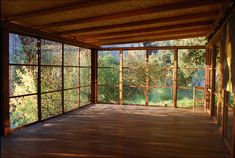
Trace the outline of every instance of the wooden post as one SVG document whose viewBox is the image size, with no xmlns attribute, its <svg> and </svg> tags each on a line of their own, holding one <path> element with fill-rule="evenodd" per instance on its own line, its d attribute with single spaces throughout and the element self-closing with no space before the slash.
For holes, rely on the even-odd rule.
<svg viewBox="0 0 235 158">
<path fill-rule="evenodd" d="M 173 79 L 174 77 L 173 84 L 173 107 L 176 108 L 177 108 L 177 80 L 178 66 L 178 50 L 176 47 L 174 50 L 174 75 Z"/>
<path fill-rule="evenodd" d="M 62 109 L 62 113 L 64 113 L 64 43 L 62 43 L 62 88 L 61 97 Z"/>
<path fill-rule="evenodd" d="M 147 50 L 146 53 L 146 93 L 145 91 L 146 97 L 146 106 L 148 106 L 148 101 L 149 87 L 149 50 Z"/>
<path fill-rule="evenodd" d="M 1 96 L 0 94 L 1 100 L 1 135 L 4 136 L 8 136 L 10 133 L 10 126 L 9 107 L 9 62 L 9 30 L 6 28 L 2 28 L 1 26 L 1 54 L 2 54 L 0 59 L 1 63 L 1 68 L 0 72 L 1 76 L 1 92 L 0 90 Z"/>
<path fill-rule="evenodd" d="M 207 111 L 209 98 L 207 97 L 209 96 L 208 93 L 209 84 L 208 86 L 209 72 L 209 49 L 206 49 L 205 64 L 205 80 L 204 95 L 204 111 Z"/>
<path fill-rule="evenodd" d="M 122 105 L 123 103 L 123 51 L 124 50 L 120 49 L 120 58 L 119 73 L 119 105 Z"/>
<path fill-rule="evenodd" d="M 215 107 L 214 108 L 215 104 L 214 106 L 215 93 L 214 95 L 215 89 L 215 72 L 216 56 L 216 48 L 214 44 L 212 48 L 211 61 L 211 87 L 210 102 L 210 115 L 213 116 L 214 116 L 214 109 Z"/>
<path fill-rule="evenodd" d="M 193 90 L 193 110 L 195 110 L 196 102 L 196 89 L 194 85 Z"/>
<path fill-rule="evenodd" d="M 38 86 L 37 84 L 38 92 L 37 98 L 38 104 L 38 120 L 40 121 L 42 120 L 41 101 L 41 40 L 42 39 L 38 38 L 37 45 L 38 51 L 37 49 L 38 57 L 38 77 L 37 75 Z"/>
<path fill-rule="evenodd" d="M 228 116 L 228 92 L 226 90 L 222 90 L 224 91 L 223 96 L 223 115 L 222 130 L 222 138 L 225 140 L 227 136 L 227 130 Z"/>
<path fill-rule="evenodd" d="M 235 94 L 234 96 L 234 101 L 233 105 L 234 103 L 233 108 L 233 122 L 232 137 L 232 147 L 231 158 L 234 158 L 235 156 Z"/>
<path fill-rule="evenodd" d="M 97 104 L 97 82 L 98 84 L 97 75 L 97 65 L 98 53 L 96 49 L 91 49 L 91 103 L 95 104 L 96 102 Z"/>
<path fill-rule="evenodd" d="M 224 48 L 223 43 L 221 39 L 220 43 L 219 58 L 219 72 L 220 70 L 219 85 L 218 100 L 218 124 L 221 125 L 222 113 L 221 115 L 222 111 L 222 107 L 223 97 L 222 99 L 223 95 L 222 97 L 223 85 L 223 59 L 224 51 L 223 46 Z"/>
</svg>

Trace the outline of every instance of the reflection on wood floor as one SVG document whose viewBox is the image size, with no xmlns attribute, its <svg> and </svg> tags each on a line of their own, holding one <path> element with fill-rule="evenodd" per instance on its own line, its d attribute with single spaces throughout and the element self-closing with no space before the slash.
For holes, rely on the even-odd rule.
<svg viewBox="0 0 235 158">
<path fill-rule="evenodd" d="M 166 158 L 225 158 L 229 155 L 225 146 L 219 136 L 215 122 L 210 118 L 208 114 L 200 111 L 194 111 L 187 109 L 176 109 L 169 107 L 151 107 L 128 105 L 123 105 L 95 104 L 50 120 L 15 132 L 10 137 L 2 139 L 2 157 L 18 157 L 22 158 L 29 157 L 43 157 L 47 158 L 54 157 L 66 157 L 70 158 L 75 157 L 98 157 L 102 158 L 127 157 L 143 157 Z"/>
</svg>

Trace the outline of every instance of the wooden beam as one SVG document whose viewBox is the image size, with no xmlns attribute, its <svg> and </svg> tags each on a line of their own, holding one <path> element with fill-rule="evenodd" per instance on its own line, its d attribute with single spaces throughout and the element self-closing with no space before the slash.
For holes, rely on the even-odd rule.
<svg viewBox="0 0 235 158">
<path fill-rule="evenodd" d="M 210 30 L 210 31 L 207 36 L 209 36 L 211 34 L 215 33 L 215 31 L 219 28 L 222 23 L 222 20 L 225 19 L 226 12 L 227 12 L 229 8 L 233 5 L 233 1 L 231 0 L 225 0 L 223 5 L 218 14 Z"/>
<path fill-rule="evenodd" d="M 9 30 L 6 28 L 2 28 L 1 26 L 1 56 L 0 60 L 1 64 L 0 74 L 1 80 L 1 89 L 0 94 L 1 100 L 1 135 L 4 136 L 8 136 L 10 133 L 10 119 L 9 112 L 10 108 L 9 101 L 9 63 L 8 65 L 9 59 Z"/>
<path fill-rule="evenodd" d="M 98 78 L 97 74 L 97 70 L 98 62 L 97 64 L 98 55 L 98 51 L 96 49 L 92 49 L 91 52 L 91 103 L 95 104 L 96 102 L 97 104 L 97 87 L 98 81 L 97 76 Z"/>
<path fill-rule="evenodd" d="M 126 36 L 135 35 L 139 33 L 152 33 L 158 31 L 166 31 L 176 29 L 184 29 L 188 28 L 203 27 L 207 27 L 212 24 L 212 21 L 207 21 L 205 22 L 199 22 L 187 23 L 183 24 L 171 25 L 165 26 L 155 27 L 140 29 L 124 31 L 120 31 L 107 33 L 104 33 L 93 35 L 78 36 L 78 39 L 87 39 L 85 38 L 97 39 L 107 37 L 115 37 Z"/>
<path fill-rule="evenodd" d="M 211 56 L 212 57 L 211 62 L 211 90 L 210 94 L 211 92 L 210 97 L 210 115 L 213 116 L 214 116 L 215 102 L 215 93 L 214 95 L 215 89 L 215 73 L 216 67 L 215 69 L 216 59 L 216 46 L 214 45 L 213 44 Z"/>
<path fill-rule="evenodd" d="M 140 47 L 121 47 L 122 50 L 168 50 L 183 49 L 206 49 L 206 47 L 205 46 L 201 46 L 197 45 L 198 46 L 156 46 Z M 117 47 L 112 47 L 104 48 L 100 47 L 99 46 L 98 51 L 111 51 L 120 50 L 120 46 L 119 48 Z"/>
<path fill-rule="evenodd" d="M 103 15 L 94 17 L 83 18 L 81 19 L 76 19 L 60 22 L 54 22 L 46 24 L 37 25 L 33 26 L 33 28 L 42 29 L 47 28 L 64 26 L 69 25 L 82 24 L 94 22 L 102 22 L 104 21 L 118 19 L 126 17 L 132 17 L 138 15 L 156 14 L 157 13 L 174 11 L 181 10 L 187 8 L 187 9 L 200 7 L 204 6 L 208 6 L 208 7 L 212 6 L 219 5 L 221 4 L 221 0 L 199 0 L 197 1 L 191 1 L 179 3 L 177 3 L 169 5 L 159 6 L 155 6 L 147 8 L 143 8 L 139 9 L 124 11 L 116 13 Z"/>
<path fill-rule="evenodd" d="M 103 41 L 123 41 L 133 39 L 138 39 L 147 37 L 152 38 L 156 38 L 156 37 L 160 38 L 165 36 L 169 36 L 182 34 L 193 33 L 193 32 L 200 33 L 204 33 L 206 34 L 209 29 L 209 27 L 204 27 L 206 28 L 195 29 L 187 28 L 180 30 L 182 29 L 175 31 L 170 31 L 168 32 L 166 31 L 162 33 L 154 33 L 139 35 L 130 36 L 126 37 L 110 38 L 108 38 L 108 37 L 103 40 L 98 40 L 102 42 Z M 92 40 L 90 41 L 86 40 L 86 42 L 92 42 Z M 94 39 L 97 40 L 99 39 Z"/>
<path fill-rule="evenodd" d="M 55 42 L 60 42 L 73 45 L 76 46 L 81 46 L 87 48 L 95 48 L 98 46 L 87 43 L 85 43 L 81 41 L 76 40 L 76 39 L 74 40 L 67 38 L 55 35 L 51 33 L 44 32 L 37 30 L 29 28 L 15 24 L 6 22 L 0 22 L 2 23 L 2 27 L 7 28 L 8 28 L 10 32 L 18 33 L 28 35 L 34 37 L 44 38 L 50 40 L 57 41 Z"/>
<path fill-rule="evenodd" d="M 172 36 L 157 38 L 159 37 L 155 38 L 145 39 L 136 40 L 120 41 L 116 42 L 112 41 L 104 41 L 100 42 L 100 45 L 105 45 L 118 44 L 133 43 L 148 42 L 160 41 L 169 40 L 181 39 L 186 38 L 201 37 L 205 36 L 207 34 L 203 33 L 192 33 L 194 34 L 178 35 L 176 36 L 172 35 Z"/>
<path fill-rule="evenodd" d="M 17 20 L 29 18 L 41 16 L 51 14 L 61 13 L 62 12 L 76 10 L 81 10 L 87 8 L 93 7 L 95 6 L 106 5 L 112 3 L 118 2 L 119 1 L 107 0 L 95 0 L 97 1 L 91 0 L 82 0 L 82 1 L 77 3 L 77 2 L 73 4 L 68 4 L 70 5 L 60 7 L 56 7 L 44 10 L 29 12 L 16 15 L 11 16 L 5 18 L 9 21 L 17 21 Z"/>
<path fill-rule="evenodd" d="M 91 33 L 93 34 L 98 31 L 105 31 L 114 29 L 118 29 L 136 27 L 145 26 L 154 24 L 167 23 L 174 21 L 175 22 L 185 20 L 195 19 L 199 19 L 205 17 L 211 18 L 212 19 L 216 17 L 217 12 L 213 11 L 215 12 L 209 12 L 193 14 L 176 16 L 172 17 L 163 18 L 157 19 L 140 21 L 121 24 L 111 25 L 105 26 L 93 27 L 82 29 L 69 30 L 65 31 L 55 32 L 61 35 L 74 34 L 78 34 Z"/>
<path fill-rule="evenodd" d="M 174 49 L 174 69 L 173 84 L 173 107 L 176 108 L 177 108 L 177 80 L 178 66 L 178 49 Z"/>
</svg>

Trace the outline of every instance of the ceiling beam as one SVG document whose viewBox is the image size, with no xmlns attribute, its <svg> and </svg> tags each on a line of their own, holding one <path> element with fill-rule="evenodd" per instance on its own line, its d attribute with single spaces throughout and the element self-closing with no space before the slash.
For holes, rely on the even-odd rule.
<svg viewBox="0 0 235 158">
<path fill-rule="evenodd" d="M 161 6 L 157 6 L 146 8 L 132 10 L 119 12 L 117 13 L 109 14 L 93 17 L 84 18 L 80 19 L 75 19 L 66 21 L 44 24 L 32 26 L 33 28 L 40 29 L 55 27 L 65 26 L 69 25 L 80 24 L 95 22 L 100 22 L 122 18 L 131 17 L 139 15 L 153 14 L 154 13 L 167 12 L 185 9 L 195 8 L 203 6 L 213 6 L 221 4 L 223 2 L 220 0 L 198 0 L 196 1 L 191 1 L 179 3 L 168 5 Z"/>
<path fill-rule="evenodd" d="M 127 36 L 134 35 L 142 33 L 152 33 L 158 31 L 165 31 L 180 28 L 186 28 L 199 26 L 203 27 L 203 26 L 207 27 L 211 25 L 214 22 L 212 21 L 207 21 L 203 22 L 197 22 L 181 24 L 173 25 L 164 26 L 148 28 L 132 30 L 124 31 L 113 32 L 107 33 L 98 34 L 94 35 L 78 36 L 76 37 L 79 38 L 84 39 L 89 38 L 93 38 L 97 39 L 105 37 L 114 37 Z"/>
<path fill-rule="evenodd" d="M 57 7 L 44 10 L 37 11 L 25 13 L 20 14 L 11 16 L 12 17 L 7 17 L 7 20 L 12 21 L 16 21 L 22 19 L 34 17 L 46 15 L 51 14 L 63 12 L 67 11 L 83 9 L 96 6 L 109 4 L 112 3 L 117 2 L 119 1 L 107 0 L 84 0 L 78 3 L 72 4 L 65 6 L 61 7 Z"/>
<path fill-rule="evenodd" d="M 184 20 L 188 20 L 192 19 L 194 20 L 199 19 L 205 17 L 209 18 L 207 19 L 212 19 L 216 18 L 217 14 L 216 10 L 212 12 L 197 13 L 195 14 L 183 15 L 172 17 L 163 18 L 157 19 L 149 20 L 134 22 L 127 23 L 121 24 L 104 26 L 94 27 L 89 28 L 72 30 L 56 32 L 57 33 L 61 35 L 73 34 L 78 33 L 84 34 L 85 33 L 90 33 L 100 31 L 105 31 L 115 29 L 127 28 L 134 27 L 145 26 L 154 24 L 167 23 L 174 21 L 175 22 Z"/>
<path fill-rule="evenodd" d="M 206 34 L 210 28 L 211 27 L 207 27 L 205 28 L 185 29 L 169 31 L 161 33 L 152 33 L 141 35 L 130 36 L 126 37 L 116 38 L 112 38 L 100 40 L 98 41 L 122 41 L 133 39 L 139 39 L 148 37 L 150 38 L 154 37 L 153 38 L 165 36 L 174 35 L 172 36 L 179 34 L 196 33 L 204 33 Z M 90 42 L 94 42 L 94 40 L 83 40 L 88 43 Z M 95 41 L 97 41 L 99 40 L 95 39 Z"/>
<path fill-rule="evenodd" d="M 111 41 L 100 41 L 99 45 L 104 45 L 119 44 L 135 43 L 150 42 L 161 41 L 170 40 L 183 39 L 188 38 L 203 37 L 207 34 L 203 33 L 189 33 L 191 34 L 179 35 L 175 35 L 177 36 L 173 35 L 172 36 L 157 38 L 159 37 L 148 39 L 135 40 L 123 41 L 118 41 L 120 42 L 116 41 L 117 42 Z"/>
</svg>

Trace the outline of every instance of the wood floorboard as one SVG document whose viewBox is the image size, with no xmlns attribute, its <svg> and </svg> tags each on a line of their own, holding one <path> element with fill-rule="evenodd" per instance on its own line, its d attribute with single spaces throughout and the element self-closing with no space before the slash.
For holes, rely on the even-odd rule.
<svg viewBox="0 0 235 158">
<path fill-rule="evenodd" d="M 172 158 L 228 158 L 229 154 L 222 140 L 219 135 L 215 122 L 211 119 L 207 113 L 200 111 L 193 111 L 189 109 L 176 109 L 169 107 L 151 107 L 128 105 L 122 105 L 96 104 L 49 120 L 15 132 L 9 137 L 2 139 L 2 151 L 1 156 L 8 158 L 30 158 L 34 157 L 39 158 L 56 158 L 69 157 L 67 158 L 82 157 L 106 158 L 127 157 Z"/>
</svg>

